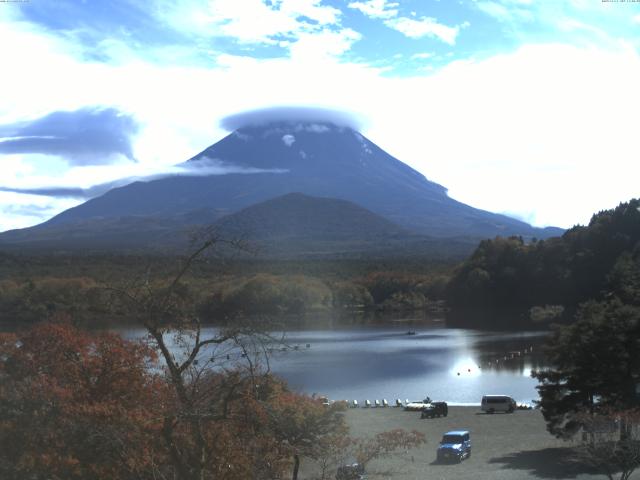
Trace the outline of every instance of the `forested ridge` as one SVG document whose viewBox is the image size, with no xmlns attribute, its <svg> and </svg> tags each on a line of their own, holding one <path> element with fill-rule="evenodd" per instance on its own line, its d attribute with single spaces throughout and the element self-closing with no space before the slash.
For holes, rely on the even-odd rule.
<svg viewBox="0 0 640 480">
<path fill-rule="evenodd" d="M 636 295 L 640 285 L 640 200 L 634 199 L 611 210 L 602 211 L 594 215 L 587 226 L 575 226 L 560 237 L 526 243 L 519 237 L 500 238 L 482 241 L 471 257 L 456 269 L 446 289 L 447 302 L 452 311 L 450 318 L 454 324 L 480 327 L 499 327 L 524 328 L 543 325 L 550 322 L 571 320 L 578 306 L 588 300 L 602 300 L 609 296 L 628 297 Z"/>
<path fill-rule="evenodd" d="M 191 299 L 203 322 L 224 323 L 239 316 L 256 315 L 294 315 L 298 322 L 303 314 L 316 313 L 391 310 L 439 309 L 452 264 L 440 264 L 424 258 L 405 258 L 394 259 L 266 261 L 262 260 L 226 260 L 213 258 L 194 265 L 181 284 L 183 294 Z M 25 256 L 6 254 L 0 256 L 0 322 L 11 324 L 28 324 L 68 315 L 84 325 L 99 325 L 131 321 L 111 296 L 110 288 L 147 277 L 152 284 L 165 282 L 179 258 L 170 256 L 94 255 L 79 256 L 73 255 Z"/>
<path fill-rule="evenodd" d="M 196 265 L 183 280 L 183 288 L 197 306 L 203 321 L 214 322 L 240 315 L 269 314 L 299 315 L 311 312 L 438 309 L 446 302 L 449 325 L 479 328 L 544 328 L 552 322 L 571 322 L 579 305 L 587 300 L 601 300 L 613 295 L 623 299 L 635 295 L 640 286 L 640 200 L 635 199 L 594 215 L 588 225 L 573 227 L 560 237 L 527 242 L 519 237 L 499 237 L 482 241 L 468 259 L 457 266 L 448 259 L 437 261 L 428 256 L 337 259 L 210 258 Z M 69 314 L 85 324 L 127 320 L 109 298 L 109 287 L 144 276 L 161 283 L 180 259 L 175 255 L 156 256 L 105 254 L 81 255 L 25 255 L 0 253 L 0 322 L 21 324 L 37 322 L 59 314 Z"/>
</svg>

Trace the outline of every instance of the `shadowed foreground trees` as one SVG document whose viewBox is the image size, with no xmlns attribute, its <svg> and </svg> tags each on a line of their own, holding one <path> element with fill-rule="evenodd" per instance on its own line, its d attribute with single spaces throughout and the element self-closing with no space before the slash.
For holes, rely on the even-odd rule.
<svg viewBox="0 0 640 480">
<path fill-rule="evenodd" d="M 43 324 L 23 333 L 0 335 L 0 463 L 0 479 L 130 479 L 173 478 L 230 479 L 282 478 L 290 468 L 296 455 L 309 455 L 324 436 L 346 434 L 339 403 L 326 408 L 319 399 L 289 392 L 283 382 L 270 375 L 236 368 L 202 373 L 200 378 L 184 382 L 190 396 L 189 409 L 182 404 L 167 375 L 162 372 L 153 351 L 144 345 L 127 341 L 114 334 L 91 335 L 66 324 Z M 196 469 L 186 463 L 199 461 Z M 193 417 L 202 428 L 195 429 Z M 204 452 L 204 459 L 193 457 Z"/>
<path fill-rule="evenodd" d="M 539 381 L 540 405 L 550 433 L 558 437 L 568 439 L 580 432 L 582 436 L 582 445 L 577 450 L 577 459 L 581 464 L 589 466 L 613 480 L 618 473 L 620 480 L 626 480 L 640 464 L 640 355 L 640 307 L 636 289 L 633 294 L 626 288 L 621 292 L 617 290 L 608 293 L 609 300 L 605 302 L 587 302 L 580 307 L 575 324 L 558 328 L 551 340 L 547 353 L 552 367 L 531 373 Z"/>
<path fill-rule="evenodd" d="M 91 478 L 120 480 L 139 479 L 258 479 L 295 478 L 302 458 L 318 462 L 324 479 L 349 456 L 365 463 L 372 459 L 417 446 L 425 441 L 421 433 L 398 430 L 382 433 L 371 439 L 350 439 L 343 417 L 346 404 L 338 402 L 327 406 L 320 399 L 290 392 L 281 380 L 256 368 L 249 370 L 239 366 L 199 372 L 197 377 L 186 376 L 184 383 L 188 403 L 183 403 L 171 377 L 147 345 L 125 340 L 112 333 L 90 334 L 67 324 L 42 324 L 19 334 L 0 334 L 0 445 L 0 478 L 8 480 L 39 479 L 77 480 Z"/>
<path fill-rule="evenodd" d="M 594 412 L 596 408 L 605 407 L 627 409 L 639 404 L 636 386 L 640 381 L 640 308 L 626 304 L 615 299 L 608 302 L 590 302 L 582 306 L 574 324 L 557 329 L 547 348 L 547 353 L 551 368 L 533 372 L 533 376 L 539 380 L 540 405 L 550 432 L 556 436 L 565 438 L 573 436 L 581 428 L 584 412 Z"/>
<path fill-rule="evenodd" d="M 74 479 L 89 478 L 150 478 L 153 470 L 167 460 L 156 439 L 159 432 L 158 412 L 166 409 L 167 391 L 160 377 L 146 368 L 155 361 L 155 353 L 145 346 L 128 342 L 113 334 L 103 334 L 93 337 L 66 325 L 45 324 L 22 334 L 4 334 L 0 336 L 0 445 L 0 477 L 6 480 L 32 478 Z"/>
<path fill-rule="evenodd" d="M 628 480 L 633 473 L 640 465 L 640 409 L 633 409 L 618 411 L 611 409 L 604 409 L 595 415 L 585 414 L 582 420 L 583 426 L 583 436 L 581 445 L 578 450 L 577 460 L 583 464 L 591 467 L 596 471 L 606 476 L 610 480 L 614 480 L 618 473 L 618 480 Z"/>
</svg>

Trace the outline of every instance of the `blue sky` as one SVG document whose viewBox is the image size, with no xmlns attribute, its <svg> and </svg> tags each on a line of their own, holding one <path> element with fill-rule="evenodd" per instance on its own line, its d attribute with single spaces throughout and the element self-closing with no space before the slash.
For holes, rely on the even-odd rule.
<svg viewBox="0 0 640 480">
<path fill-rule="evenodd" d="M 56 1 L 0 2 L 0 63 L 3 67 L 0 101 L 0 231 L 33 225 L 84 200 L 76 196 L 33 195 L 34 189 L 93 192 L 94 185 L 172 172 L 175 166 L 226 135 L 219 122 L 226 116 L 248 110 L 276 106 L 316 106 L 353 112 L 364 120 L 364 134 L 393 155 L 449 189 L 450 196 L 477 207 L 516 216 L 538 225 L 570 226 L 588 221 L 592 213 L 639 195 L 640 151 L 637 130 L 640 100 L 640 3 L 593 0 L 395 0 L 318 0 Z"/>
</svg>

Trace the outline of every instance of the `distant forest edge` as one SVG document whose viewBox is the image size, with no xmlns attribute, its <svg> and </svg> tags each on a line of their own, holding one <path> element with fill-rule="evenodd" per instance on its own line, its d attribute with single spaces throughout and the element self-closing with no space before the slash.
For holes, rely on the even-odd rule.
<svg viewBox="0 0 640 480">
<path fill-rule="evenodd" d="M 602 211 L 594 215 L 587 226 L 575 226 L 559 237 L 525 243 L 520 237 L 500 238 L 482 241 L 473 254 L 454 271 L 446 289 L 445 297 L 451 310 L 448 319 L 450 325 L 485 328 L 529 328 L 555 322 L 567 322 L 572 320 L 580 304 L 590 300 L 601 301 L 616 298 L 627 304 L 640 305 L 640 200 L 634 199 L 611 210 Z"/>
<path fill-rule="evenodd" d="M 393 311 L 428 310 L 442 314 L 442 299 L 452 265 L 431 264 L 426 260 L 414 263 L 405 258 L 375 261 L 369 260 L 333 261 L 325 260 L 254 262 L 241 259 L 230 263 L 214 260 L 196 265 L 180 287 L 180 294 L 191 301 L 203 322 L 223 324 L 244 316 L 264 316 L 301 322 L 306 314 L 325 313 L 351 313 L 381 310 Z M 111 294 L 111 287 L 122 287 L 148 278 L 152 289 L 162 288 L 174 273 L 171 263 L 178 263 L 170 257 L 73 256 L 27 257 L 0 254 L 0 322 L 7 324 L 25 324 L 68 317 L 81 324 L 98 326 L 127 321 L 125 310 Z"/>
<path fill-rule="evenodd" d="M 526 242 L 520 237 L 497 238 L 482 241 L 467 260 L 457 265 L 449 258 L 438 261 L 430 256 L 369 257 L 358 259 L 221 259 L 211 258 L 196 264 L 181 286 L 181 294 L 195 305 L 202 321 L 215 323 L 231 322 L 239 316 L 262 315 L 303 321 L 305 314 L 317 312 L 339 312 L 428 310 L 441 319 L 447 309 L 447 325 L 484 329 L 539 329 L 555 322 L 571 322 L 581 302 L 618 298 L 625 303 L 640 304 L 640 200 L 632 200 L 613 209 L 594 214 L 588 226 L 575 226 L 560 237 Z M 0 323 L 24 324 L 59 318 L 70 318 L 77 322 L 95 325 L 126 320 L 124 310 L 110 294 L 110 286 L 120 287 L 136 279 L 145 278 L 158 289 L 173 275 L 178 260 L 170 256 L 151 257 L 113 254 L 91 255 L 25 255 L 0 253 Z"/>
</svg>

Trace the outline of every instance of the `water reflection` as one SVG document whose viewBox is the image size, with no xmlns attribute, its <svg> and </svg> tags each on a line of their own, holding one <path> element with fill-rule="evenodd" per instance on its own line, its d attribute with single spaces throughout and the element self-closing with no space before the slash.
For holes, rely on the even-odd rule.
<svg viewBox="0 0 640 480">
<path fill-rule="evenodd" d="M 330 329 L 299 330 L 286 333 L 286 347 L 279 343 L 273 343 L 269 359 L 271 370 L 285 378 L 295 390 L 325 395 L 329 398 L 350 400 L 407 398 L 414 400 L 429 396 L 434 399 L 463 404 L 477 404 L 484 394 L 505 394 L 513 396 L 519 402 L 529 402 L 537 398 L 536 381 L 530 377 L 531 370 L 545 365 L 540 346 L 546 334 L 539 332 L 517 333 L 495 333 L 445 328 L 442 324 L 414 326 L 410 329 L 416 333 L 409 335 L 406 323 L 366 325 L 337 325 Z M 141 338 L 145 332 L 140 329 L 127 329 L 119 331 L 129 338 Z M 242 360 L 236 350 L 230 361 Z M 211 356 L 213 351 L 205 351 L 202 356 Z M 207 333 L 215 333 L 216 329 L 210 328 Z"/>
<path fill-rule="evenodd" d="M 541 365 L 541 359 L 535 356 L 544 337 L 543 333 L 509 334 L 495 334 L 474 331 L 431 327 L 409 337 L 401 326 L 369 326 L 328 332 L 324 331 L 293 332 L 289 336 L 289 342 L 310 343 L 312 348 L 297 355 L 276 355 L 271 363 L 274 370 L 288 380 L 293 387 L 304 391 L 321 393 L 333 398 L 351 399 L 402 398 L 420 399 L 426 396 L 458 403 L 478 403 L 484 394 L 510 394 L 523 403 L 537 398 L 536 382 L 529 377 L 530 370 Z M 510 352 L 523 351 L 528 351 L 512 359 Z"/>
</svg>

